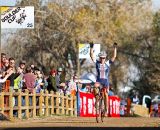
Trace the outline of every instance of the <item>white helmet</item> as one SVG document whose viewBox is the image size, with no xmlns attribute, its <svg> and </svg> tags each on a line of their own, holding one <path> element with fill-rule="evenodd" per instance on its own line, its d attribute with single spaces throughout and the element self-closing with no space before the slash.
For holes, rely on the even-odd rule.
<svg viewBox="0 0 160 130">
<path fill-rule="evenodd" d="M 98 56 L 101 57 L 106 57 L 107 55 L 105 51 L 101 51 Z"/>
</svg>

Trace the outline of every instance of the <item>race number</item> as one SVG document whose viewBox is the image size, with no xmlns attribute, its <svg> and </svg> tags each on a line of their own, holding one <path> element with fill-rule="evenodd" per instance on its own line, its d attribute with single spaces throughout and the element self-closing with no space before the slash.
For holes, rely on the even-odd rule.
<svg viewBox="0 0 160 130">
<path fill-rule="evenodd" d="M 27 6 L 23 7 L 1 7 L 1 27 L 2 29 L 13 28 L 29 28 L 33 29 L 34 27 L 34 7 L 32 6 Z"/>
</svg>

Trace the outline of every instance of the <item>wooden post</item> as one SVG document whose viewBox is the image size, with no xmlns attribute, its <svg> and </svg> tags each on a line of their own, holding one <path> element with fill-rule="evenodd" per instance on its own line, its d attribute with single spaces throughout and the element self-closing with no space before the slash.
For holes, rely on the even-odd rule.
<svg viewBox="0 0 160 130">
<path fill-rule="evenodd" d="M 2 91 L 6 92 L 9 92 L 10 84 L 10 80 L 6 80 L 6 81 L 3 88 L 5 89 Z M 9 96 L 5 96 L 4 99 L 4 103 L 5 101 L 4 105 L 5 107 L 9 107 Z M 8 112 L 8 114 L 9 114 L 9 113 Z"/>
<path fill-rule="evenodd" d="M 39 100 L 39 116 L 40 116 L 44 115 L 42 113 L 42 109 L 43 97 L 43 92 L 41 90 Z"/>
<path fill-rule="evenodd" d="M 77 100 L 75 95 L 74 98 L 74 116 L 77 116 Z"/>
<path fill-rule="evenodd" d="M 64 115 L 65 113 L 64 108 L 65 110 L 64 105 L 64 94 L 62 94 L 61 98 L 62 104 L 61 108 L 62 106 L 62 113 L 60 114 Z"/>
<path fill-rule="evenodd" d="M 59 94 L 60 93 L 56 92 L 56 115 L 60 114 L 59 113 Z"/>
<path fill-rule="evenodd" d="M 18 118 L 21 119 L 22 117 L 21 103 L 22 104 L 21 102 L 22 100 L 22 96 L 21 93 L 22 95 L 20 88 L 18 91 Z"/>
<path fill-rule="evenodd" d="M 51 115 L 55 114 L 54 113 L 54 95 L 52 94 L 54 94 L 52 90 L 51 92 Z"/>
<path fill-rule="evenodd" d="M 130 114 L 131 103 L 131 99 L 129 98 L 127 98 L 127 116 L 131 115 Z"/>
<path fill-rule="evenodd" d="M 28 120 L 29 116 L 29 92 L 26 88 L 25 92 L 26 96 L 25 94 L 25 101 L 26 113 L 26 117 Z"/>
<path fill-rule="evenodd" d="M 46 94 L 45 99 L 45 104 L 46 108 L 45 112 L 45 116 L 46 116 L 50 115 L 47 113 L 49 113 L 48 104 L 48 91 L 46 89 L 45 94 Z"/>
<path fill-rule="evenodd" d="M 4 113 L 4 92 L 1 92 L 0 99 L 0 111 L 3 115 Z"/>
<path fill-rule="evenodd" d="M 70 114 L 69 113 L 69 109 L 68 100 L 68 96 L 70 95 L 66 95 L 66 100 L 65 104 L 66 110 L 66 115 Z"/>
<path fill-rule="evenodd" d="M 73 105 L 73 101 L 74 99 L 72 95 L 71 98 L 71 116 L 73 116 L 73 108 L 74 110 Z"/>
<path fill-rule="evenodd" d="M 37 117 L 36 116 L 36 93 L 34 88 L 33 93 L 33 98 L 32 96 L 33 105 L 33 118 Z"/>
<path fill-rule="evenodd" d="M 9 113 L 9 117 L 11 121 L 13 118 L 13 92 L 11 88 L 9 91 L 9 109 L 10 107 Z"/>
</svg>

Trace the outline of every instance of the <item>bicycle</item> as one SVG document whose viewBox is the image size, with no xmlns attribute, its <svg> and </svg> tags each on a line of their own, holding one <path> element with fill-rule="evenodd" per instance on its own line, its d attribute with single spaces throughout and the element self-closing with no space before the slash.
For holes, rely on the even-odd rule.
<svg viewBox="0 0 160 130">
<path fill-rule="evenodd" d="M 105 107 L 106 109 L 105 105 L 106 107 L 106 99 L 104 99 L 104 94 L 103 96 L 104 92 L 103 94 L 103 88 L 97 87 L 99 88 L 95 87 L 94 89 L 94 93 L 96 101 L 95 101 L 96 115 L 96 122 L 98 123 L 99 122 L 99 118 L 101 118 L 101 122 L 105 121 L 104 120 L 105 115 L 106 111 Z"/>
</svg>

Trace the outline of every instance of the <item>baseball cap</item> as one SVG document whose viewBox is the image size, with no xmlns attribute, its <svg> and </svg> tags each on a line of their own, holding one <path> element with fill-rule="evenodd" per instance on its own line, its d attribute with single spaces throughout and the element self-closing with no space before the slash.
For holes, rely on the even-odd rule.
<svg viewBox="0 0 160 130">
<path fill-rule="evenodd" d="M 59 66 L 58 71 L 60 71 L 61 73 L 62 70 L 61 66 L 60 68 Z"/>
<path fill-rule="evenodd" d="M 26 62 L 27 61 L 24 60 L 20 61 L 20 64 L 26 64 Z"/>
</svg>

